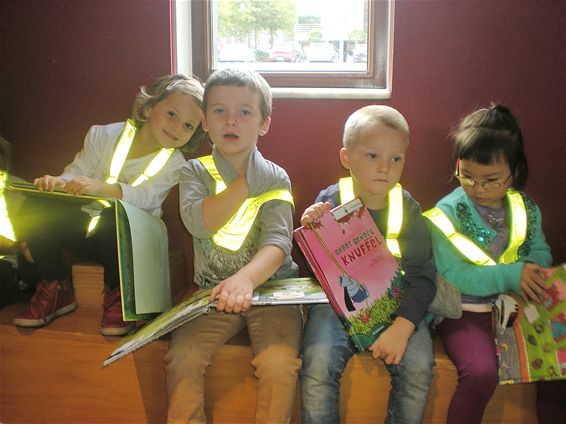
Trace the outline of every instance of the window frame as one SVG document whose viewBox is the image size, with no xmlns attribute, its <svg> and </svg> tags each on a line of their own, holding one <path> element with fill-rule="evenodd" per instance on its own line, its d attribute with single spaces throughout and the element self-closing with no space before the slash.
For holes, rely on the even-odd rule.
<svg viewBox="0 0 566 424">
<path fill-rule="evenodd" d="M 368 9 L 370 20 L 368 27 L 368 71 L 364 73 L 356 72 L 310 72 L 301 74 L 293 73 L 259 71 L 270 84 L 275 98 L 304 98 L 389 99 L 391 94 L 394 0 L 383 1 L 369 0 Z M 211 13 L 210 0 L 186 1 L 178 0 L 173 2 L 174 17 L 175 49 L 174 67 L 178 70 L 194 74 L 204 81 L 213 70 Z"/>
</svg>

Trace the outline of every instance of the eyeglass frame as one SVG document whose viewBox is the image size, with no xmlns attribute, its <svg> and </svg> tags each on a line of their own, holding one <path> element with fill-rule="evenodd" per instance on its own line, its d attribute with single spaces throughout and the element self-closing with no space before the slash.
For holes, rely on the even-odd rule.
<svg viewBox="0 0 566 424">
<path fill-rule="evenodd" d="M 503 177 L 490 181 L 477 182 L 473 179 L 468 177 L 464 177 L 459 174 L 459 166 L 460 162 L 458 160 L 454 176 L 456 177 L 461 184 L 466 186 L 473 187 L 477 184 L 487 191 L 495 190 L 501 188 L 509 179 L 513 175 L 510 173 L 502 182 L 501 179 Z"/>
</svg>

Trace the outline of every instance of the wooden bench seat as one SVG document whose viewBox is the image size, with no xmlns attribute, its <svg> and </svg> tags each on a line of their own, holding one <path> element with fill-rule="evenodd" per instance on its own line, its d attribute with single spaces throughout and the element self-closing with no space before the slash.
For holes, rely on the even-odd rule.
<svg viewBox="0 0 566 424">
<path fill-rule="evenodd" d="M 3 424 L 20 423 L 162 423 L 166 420 L 167 402 L 163 359 L 167 346 L 167 340 L 158 340 L 104 368 L 101 362 L 120 344 L 120 339 L 100 336 L 99 329 L 102 283 L 100 270 L 95 267 L 83 265 L 74 269 L 74 282 L 79 308 L 74 312 L 58 319 L 43 329 L 17 329 L 11 323 L 15 314 L 23 308 L 23 303 L 9 306 L 0 311 L 0 420 Z M 207 416 L 212 423 L 253 423 L 256 382 L 250 365 L 251 351 L 245 336 L 238 336 L 222 348 L 207 374 L 206 387 Z M 383 422 L 390 382 L 388 374 L 382 364 L 373 360 L 369 354 L 356 354 L 346 368 L 341 387 L 341 412 L 344 423 Z M 486 412 L 484 422 L 511 423 L 536 423 L 534 400 L 536 388 L 532 385 L 499 386 Z M 447 406 L 457 378 L 454 367 L 446 356 L 440 342 L 435 340 L 436 364 L 425 423 L 444 423 Z M 300 422 L 300 400 L 298 392 L 293 422 Z"/>
</svg>

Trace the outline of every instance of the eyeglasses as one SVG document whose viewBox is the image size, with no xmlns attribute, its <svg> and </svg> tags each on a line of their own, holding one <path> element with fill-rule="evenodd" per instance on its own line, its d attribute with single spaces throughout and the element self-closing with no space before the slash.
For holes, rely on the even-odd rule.
<svg viewBox="0 0 566 424">
<path fill-rule="evenodd" d="M 491 190 L 495 190 L 500 188 L 508 181 L 512 174 L 509 174 L 503 181 L 501 178 L 495 179 L 479 182 L 471 178 L 465 177 L 459 175 L 459 171 L 456 171 L 455 176 L 459 181 L 463 185 L 470 186 L 472 187 L 478 185 L 487 191 Z"/>
</svg>

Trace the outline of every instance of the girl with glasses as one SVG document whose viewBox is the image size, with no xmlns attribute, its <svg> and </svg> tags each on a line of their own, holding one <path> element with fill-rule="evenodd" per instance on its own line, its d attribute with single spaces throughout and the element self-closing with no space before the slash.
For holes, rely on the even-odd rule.
<svg viewBox="0 0 566 424">
<path fill-rule="evenodd" d="M 480 423 L 485 409 L 494 392 L 498 382 L 498 373 L 492 321 L 492 302 L 500 293 L 513 291 L 538 303 L 544 296 L 544 268 L 551 265 L 550 249 L 542 232 L 540 209 L 530 197 L 520 191 L 527 179 L 528 169 L 521 130 L 516 119 L 508 108 L 499 104 L 473 112 L 463 119 L 453 135 L 456 170 L 455 175 L 461 185 L 438 202 L 435 208 L 425 214 L 431 221 L 432 242 L 438 273 L 461 290 L 463 316 L 459 319 L 445 319 L 436 327 L 447 353 L 456 366 L 458 373 L 458 383 L 449 407 L 447 423 Z"/>
</svg>

